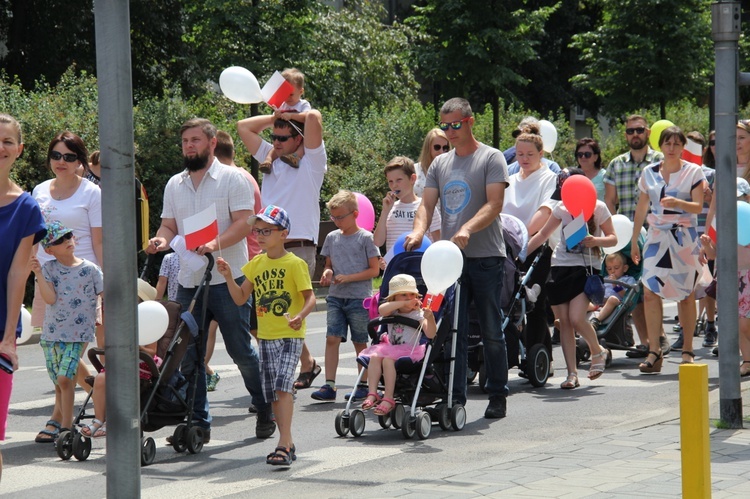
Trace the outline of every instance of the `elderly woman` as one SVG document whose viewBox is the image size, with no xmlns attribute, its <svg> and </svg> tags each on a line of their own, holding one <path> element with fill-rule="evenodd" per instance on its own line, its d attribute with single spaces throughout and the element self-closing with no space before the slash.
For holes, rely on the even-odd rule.
<svg viewBox="0 0 750 499">
<path fill-rule="evenodd" d="M 441 129 L 436 127 L 429 131 L 424 139 L 422 149 L 419 158 L 419 162 L 414 165 L 417 177 L 414 187 L 414 194 L 418 197 L 422 197 L 427 173 L 431 164 L 436 157 L 450 150 L 450 146 L 445 133 Z"/>
<path fill-rule="evenodd" d="M 603 180 L 606 170 L 602 169 L 601 150 L 597 141 L 592 138 L 582 138 L 577 142 L 574 155 L 578 166 L 591 181 L 595 186 L 598 200 L 604 201 L 605 189 Z"/>
<path fill-rule="evenodd" d="M 636 242 L 648 215 L 649 228 L 646 242 L 643 248 L 643 271 L 642 280 L 644 287 L 647 330 L 652 349 L 643 363 L 639 366 L 641 373 L 660 373 L 663 357 L 661 349 L 657 351 L 654 345 L 659 345 L 663 312 L 663 299 L 678 301 L 678 316 L 683 329 L 682 363 L 692 363 L 694 358 L 692 342 L 696 319 L 694 290 L 701 269 L 696 215 L 702 211 L 705 177 L 700 166 L 682 160 L 681 156 L 687 140 L 681 129 L 673 125 L 664 130 L 659 139 L 659 145 L 664 155 L 664 160 L 645 167 L 638 182 L 640 193 L 636 209 L 631 246 L 631 258 L 637 264 L 642 258 Z"/>
<path fill-rule="evenodd" d="M 6 114 L 0 114 L 0 233 L 2 237 L 0 244 L 0 328 L 0 354 L 10 363 L 13 368 L 17 370 L 16 339 L 21 330 L 19 314 L 23 301 L 24 290 L 29 271 L 27 267 L 33 246 L 47 233 L 39 207 L 32 198 L 10 179 L 10 172 L 16 160 L 21 156 L 23 149 L 21 127 L 16 119 Z M 0 369 L 0 442 L 4 439 L 13 379 L 13 375 Z M 2 458 L 0 454 L 0 475 L 2 471 Z"/>
<path fill-rule="evenodd" d="M 102 254 L 101 192 L 98 186 L 77 174 L 77 170 L 82 166 L 87 169 L 88 163 L 88 153 L 84 143 L 80 137 L 73 133 L 66 131 L 57 135 L 49 144 L 47 158 L 47 166 L 55 177 L 36 186 L 32 193 L 47 221 L 57 220 L 67 227 L 71 228 L 76 239 L 76 255 L 101 266 Z M 45 428 L 37 436 L 35 441 L 39 443 L 53 442 L 59 432 L 59 424 L 62 414 L 57 402 L 53 413 Z M 32 315 L 32 326 L 41 327 L 44 320 L 45 304 L 37 287 L 35 291 Z M 40 246 L 36 255 L 41 265 L 53 258 Z M 77 379 L 79 385 L 89 373 L 84 363 L 79 363 Z M 97 344 L 103 348 L 103 329 L 97 325 Z M 97 323 L 102 324 L 100 310 L 99 309 Z"/>
</svg>

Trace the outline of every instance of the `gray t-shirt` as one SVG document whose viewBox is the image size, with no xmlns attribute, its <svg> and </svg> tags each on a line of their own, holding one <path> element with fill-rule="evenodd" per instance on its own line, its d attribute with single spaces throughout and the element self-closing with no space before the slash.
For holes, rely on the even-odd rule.
<svg viewBox="0 0 750 499">
<path fill-rule="evenodd" d="M 369 259 L 380 256 L 379 249 L 374 245 L 372 233 L 360 228 L 356 233 L 346 236 L 339 229 L 328 234 L 321 250 L 321 255 L 330 258 L 333 269 L 334 277 L 339 274 L 347 275 L 361 272 L 369 268 Z M 329 288 L 329 296 L 345 299 L 363 299 L 372 295 L 372 279 L 367 280 L 340 284 L 332 282 Z"/>
<path fill-rule="evenodd" d="M 438 189 L 440 200 L 440 207 L 442 219 L 441 238 L 448 240 L 487 203 L 486 185 L 493 183 L 503 183 L 507 186 L 509 178 L 505 159 L 501 151 L 480 143 L 479 148 L 469 156 L 457 156 L 454 149 L 435 158 L 428 171 L 425 187 Z M 506 256 L 500 217 L 487 227 L 471 235 L 468 245 L 463 251 L 468 258 L 477 258 L 497 256 Z"/>
</svg>

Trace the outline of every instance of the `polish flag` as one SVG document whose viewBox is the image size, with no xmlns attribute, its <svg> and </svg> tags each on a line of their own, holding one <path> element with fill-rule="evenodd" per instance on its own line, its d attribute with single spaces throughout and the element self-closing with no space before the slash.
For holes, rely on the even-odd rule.
<svg viewBox="0 0 750 499">
<path fill-rule="evenodd" d="M 193 216 L 186 218 L 183 223 L 185 234 L 186 246 L 188 250 L 192 250 L 211 241 L 219 235 L 216 211 L 216 205 L 212 204 L 211 206 Z"/>
<path fill-rule="evenodd" d="M 261 92 L 264 100 L 272 107 L 279 108 L 294 91 L 294 88 L 277 70 L 264 86 Z"/>
<path fill-rule="evenodd" d="M 567 247 L 570 251 L 574 248 L 588 235 L 586 222 L 583 217 L 583 213 L 581 213 L 563 228 L 563 234 L 565 238 Z"/>
<path fill-rule="evenodd" d="M 715 216 L 712 221 L 711 226 L 707 229 L 706 233 L 716 245 L 717 241 L 716 221 L 716 217 Z"/>
<path fill-rule="evenodd" d="M 698 143 L 688 138 L 683 150 L 681 158 L 686 161 L 693 163 L 697 165 L 702 165 L 702 146 Z"/>
</svg>

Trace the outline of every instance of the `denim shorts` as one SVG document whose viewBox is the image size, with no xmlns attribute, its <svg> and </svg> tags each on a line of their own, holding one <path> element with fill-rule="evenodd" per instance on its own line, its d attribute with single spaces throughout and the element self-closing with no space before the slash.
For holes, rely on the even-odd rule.
<svg viewBox="0 0 750 499">
<path fill-rule="evenodd" d="M 80 358 L 86 346 L 86 342 L 68 342 L 40 340 L 40 344 L 44 352 L 48 374 L 55 385 L 58 384 L 57 377 L 62 376 L 75 380 Z"/>
<path fill-rule="evenodd" d="M 300 357 L 304 340 L 300 338 L 283 338 L 274 340 L 258 340 L 259 347 L 261 382 L 262 389 L 266 402 L 278 401 L 277 391 L 293 393 L 294 374 Z"/>
<path fill-rule="evenodd" d="M 343 343 L 347 338 L 347 330 L 351 331 L 351 338 L 354 343 L 368 343 L 369 337 L 367 330 L 367 326 L 369 321 L 369 315 L 368 310 L 363 307 L 363 299 L 347 299 L 328 296 L 326 299 L 327 305 L 327 336 L 340 337 Z"/>
</svg>

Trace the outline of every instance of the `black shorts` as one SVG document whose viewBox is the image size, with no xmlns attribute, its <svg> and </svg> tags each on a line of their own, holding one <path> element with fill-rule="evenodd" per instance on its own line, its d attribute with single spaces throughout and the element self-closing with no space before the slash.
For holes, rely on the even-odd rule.
<svg viewBox="0 0 750 499">
<path fill-rule="evenodd" d="M 583 292 L 587 277 L 586 268 L 582 266 L 568 267 L 558 267 L 552 266 L 550 273 L 550 278 L 546 285 L 549 303 L 553 306 L 567 303 Z"/>
</svg>

